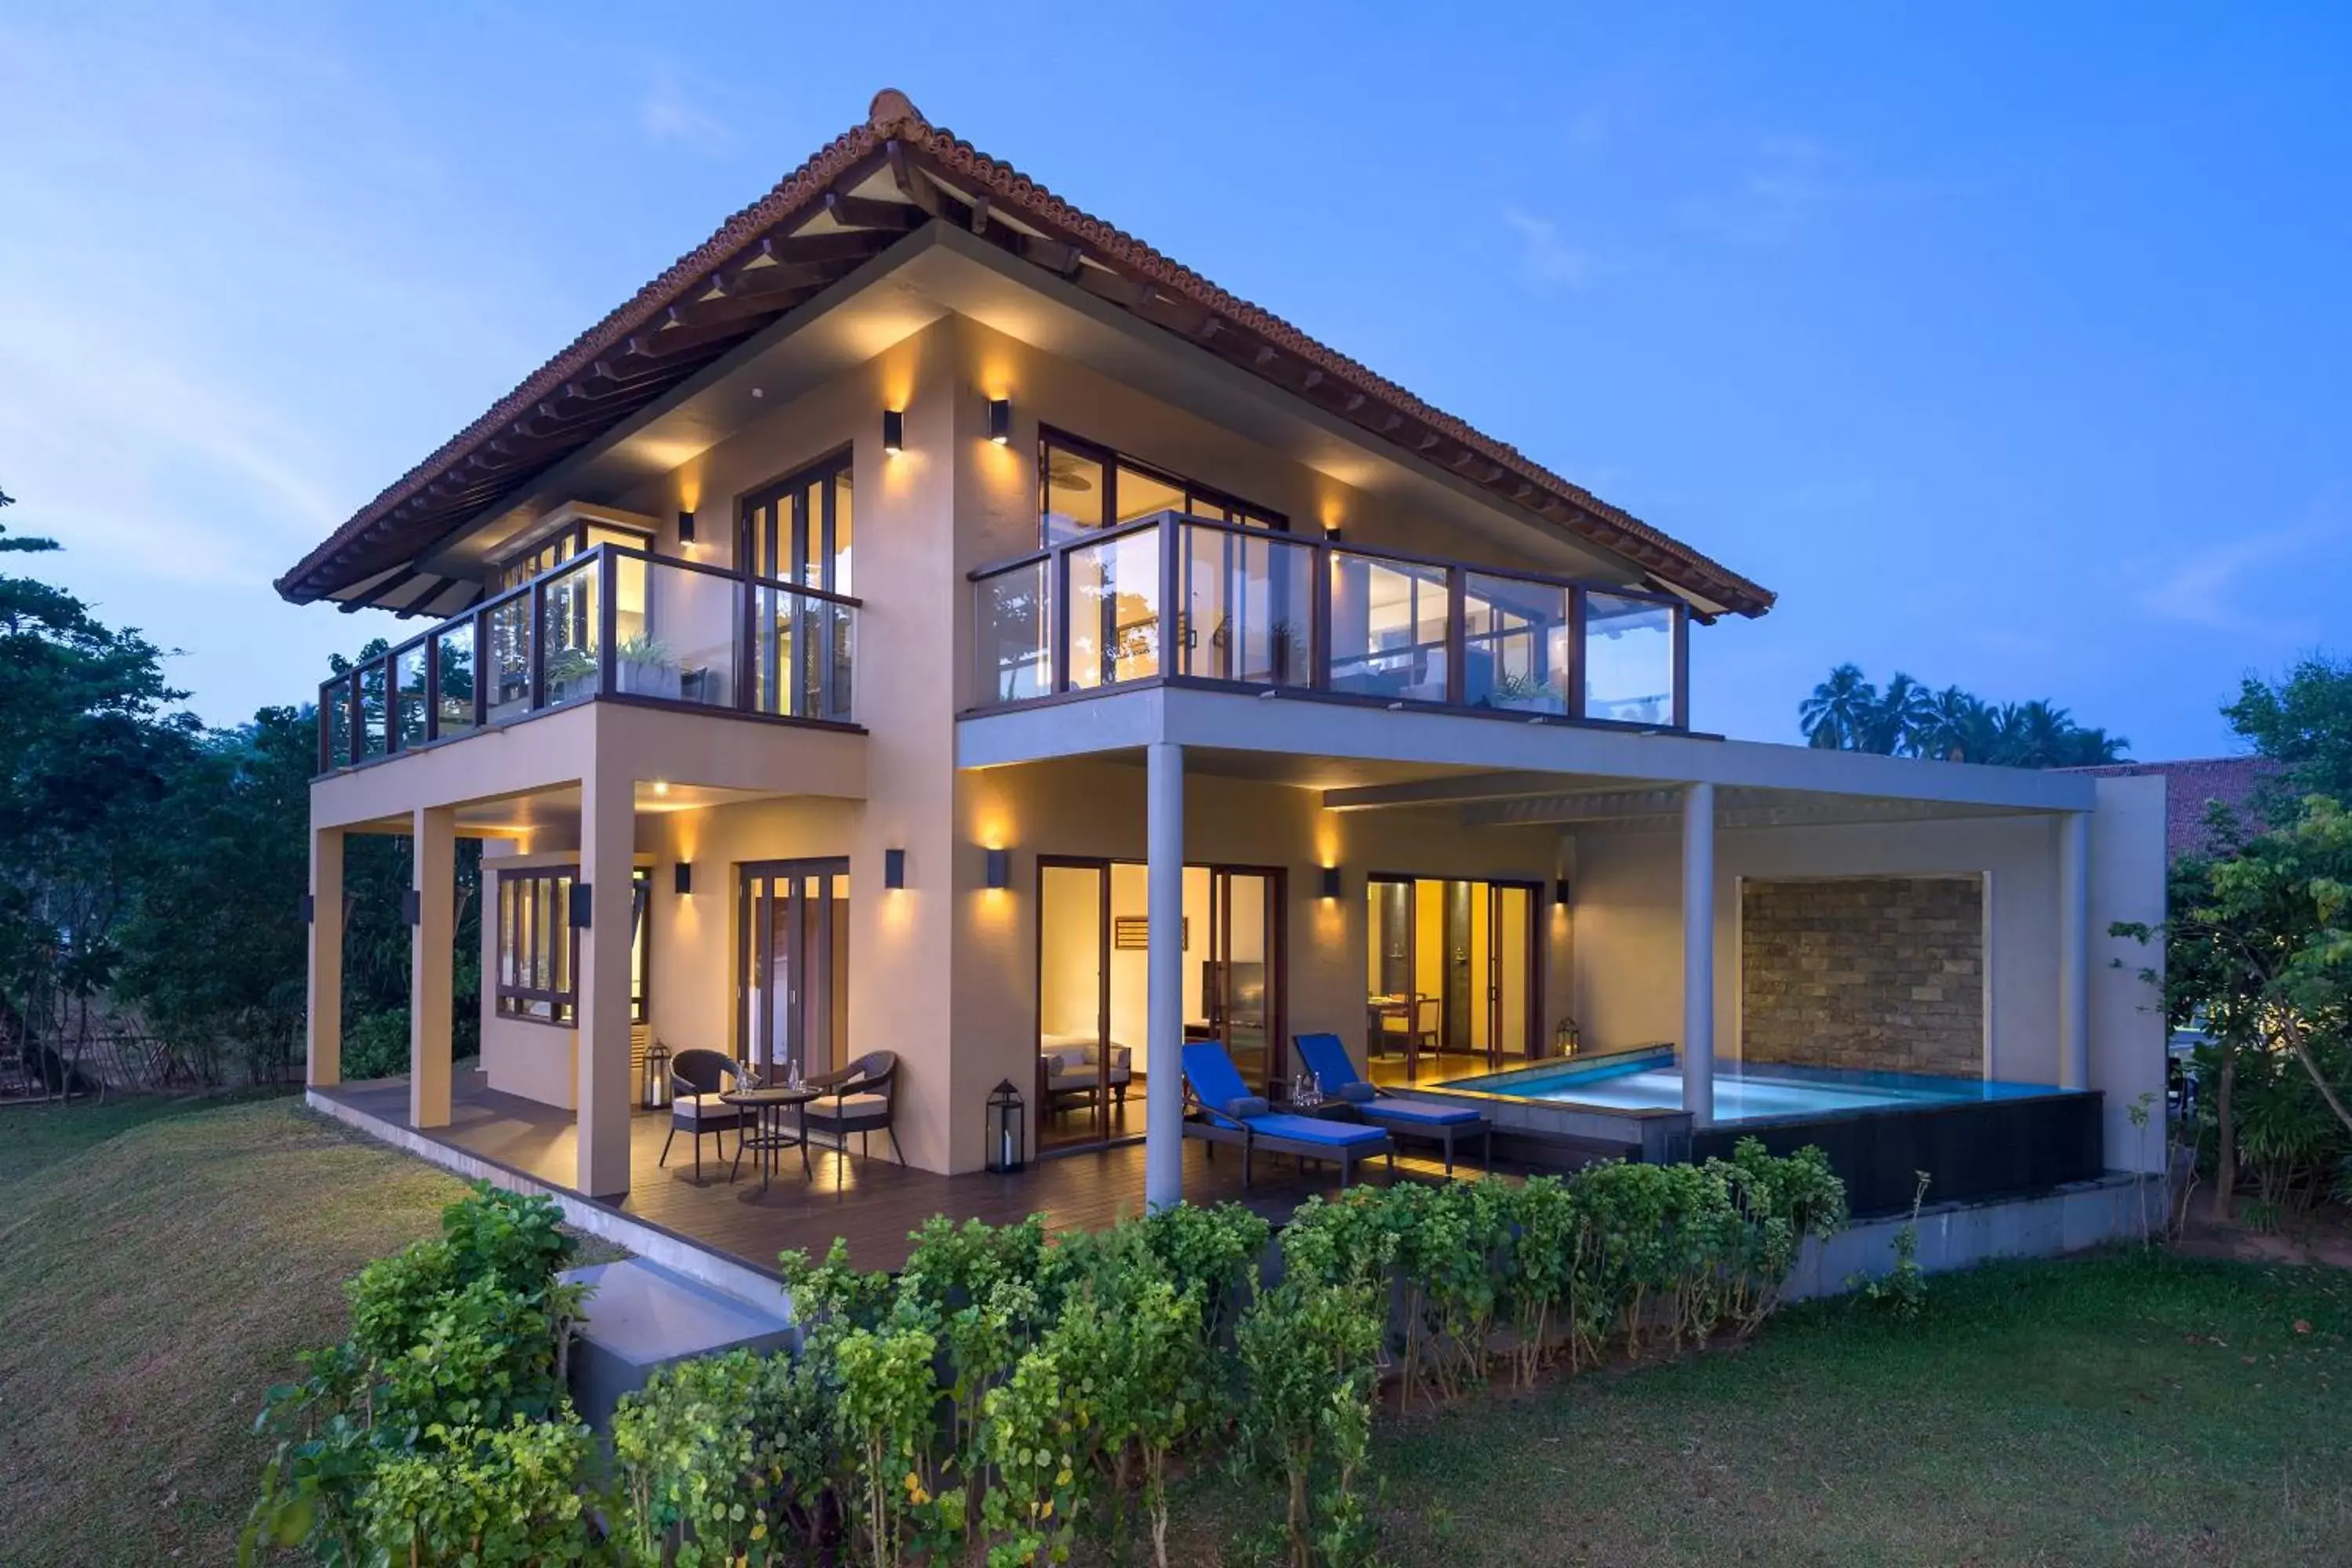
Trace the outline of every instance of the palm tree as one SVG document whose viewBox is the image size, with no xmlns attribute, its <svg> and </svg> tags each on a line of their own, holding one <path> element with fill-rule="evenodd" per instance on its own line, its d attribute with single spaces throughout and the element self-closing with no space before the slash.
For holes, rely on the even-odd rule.
<svg viewBox="0 0 2352 1568">
<path fill-rule="evenodd" d="M 1860 750 L 1859 740 L 1880 700 L 1874 687 L 1853 663 L 1842 664 L 1800 704 L 1801 726 L 1813 749 Z"/>
<path fill-rule="evenodd" d="M 1927 689 L 1906 673 L 1897 671 L 1867 715 L 1856 749 L 1885 754 L 1919 754 L 1917 744 L 1929 720 L 1933 701 Z"/>
<path fill-rule="evenodd" d="M 1983 761 L 1990 751 L 1990 715 L 1983 701 L 1956 686 L 1948 686 L 1927 699 L 1925 714 L 1914 733 L 1915 754 L 1943 761 Z"/>
</svg>

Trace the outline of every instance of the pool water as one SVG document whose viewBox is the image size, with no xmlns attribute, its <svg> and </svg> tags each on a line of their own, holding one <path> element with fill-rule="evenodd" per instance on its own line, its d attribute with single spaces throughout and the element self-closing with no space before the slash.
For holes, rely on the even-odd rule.
<svg viewBox="0 0 2352 1568">
<path fill-rule="evenodd" d="M 1745 1070 L 1719 1063 L 1715 1082 L 1715 1118 L 1719 1122 L 1748 1121 L 1937 1104 L 1980 1102 L 2056 1093 L 2054 1086 L 1928 1075 L 1779 1064 Z M 1674 1052 L 1635 1052 L 1609 1060 L 1529 1068 L 1453 1080 L 1439 1086 L 1533 1100 L 1631 1110 L 1682 1109 L 1682 1079 Z"/>
</svg>

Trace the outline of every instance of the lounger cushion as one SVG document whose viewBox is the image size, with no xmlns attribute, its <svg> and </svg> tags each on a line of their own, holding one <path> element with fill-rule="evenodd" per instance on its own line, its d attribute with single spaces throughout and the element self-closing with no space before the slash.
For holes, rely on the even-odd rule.
<svg viewBox="0 0 2352 1568">
<path fill-rule="evenodd" d="M 1375 1100 L 1377 1092 L 1372 1085 L 1359 1080 L 1339 1085 L 1335 1088 L 1327 1087 L 1326 1092 L 1333 1098 L 1353 1104 L 1365 1104 Z"/>
<path fill-rule="evenodd" d="M 1362 1114 L 1370 1119 L 1433 1126 L 1445 1125 L 1464 1126 L 1481 1123 L 1485 1119 L 1475 1110 L 1462 1109 L 1446 1109 L 1391 1100 L 1372 1102 L 1362 1107 Z"/>
<path fill-rule="evenodd" d="M 1248 1118 L 1248 1130 L 1258 1137 L 1323 1145 L 1336 1148 L 1383 1142 L 1388 1134 L 1380 1128 L 1356 1123 L 1334 1121 L 1286 1113 L 1267 1113 Z"/>
<path fill-rule="evenodd" d="M 1251 1095 L 1244 1095 L 1229 1100 L 1214 1108 L 1222 1114 L 1233 1120 L 1255 1121 L 1265 1119 L 1271 1109 L 1265 1098 Z"/>
</svg>

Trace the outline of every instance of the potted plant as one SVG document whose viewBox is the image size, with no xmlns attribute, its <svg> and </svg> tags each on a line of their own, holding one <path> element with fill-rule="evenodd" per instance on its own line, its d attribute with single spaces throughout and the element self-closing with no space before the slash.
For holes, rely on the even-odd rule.
<svg viewBox="0 0 2352 1568">
<path fill-rule="evenodd" d="M 544 677 L 547 689 L 547 700 L 551 705 L 593 694 L 596 688 L 598 676 L 595 658 L 589 650 L 576 647 L 564 647 L 547 654 Z"/>
<path fill-rule="evenodd" d="M 676 658 L 665 643 L 643 634 L 622 640 L 617 648 L 617 689 L 624 693 L 678 700 L 682 690 Z"/>
</svg>

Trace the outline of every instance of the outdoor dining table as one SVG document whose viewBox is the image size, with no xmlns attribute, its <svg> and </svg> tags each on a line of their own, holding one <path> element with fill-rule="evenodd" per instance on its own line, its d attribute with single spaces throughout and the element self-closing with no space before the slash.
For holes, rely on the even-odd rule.
<svg viewBox="0 0 2352 1568">
<path fill-rule="evenodd" d="M 735 1179 L 746 1147 L 757 1155 L 761 1175 L 761 1193 L 768 1190 L 776 1157 L 783 1148 L 799 1147 L 805 1179 L 814 1175 L 808 1150 L 805 1107 L 822 1095 L 823 1090 L 808 1087 L 776 1086 L 730 1089 L 719 1095 L 722 1101 L 751 1114 L 754 1129 L 740 1135 L 734 1166 L 729 1179 Z M 784 1112 L 789 1109 L 794 1112 L 795 1125 L 790 1131 L 784 1127 Z"/>
</svg>

